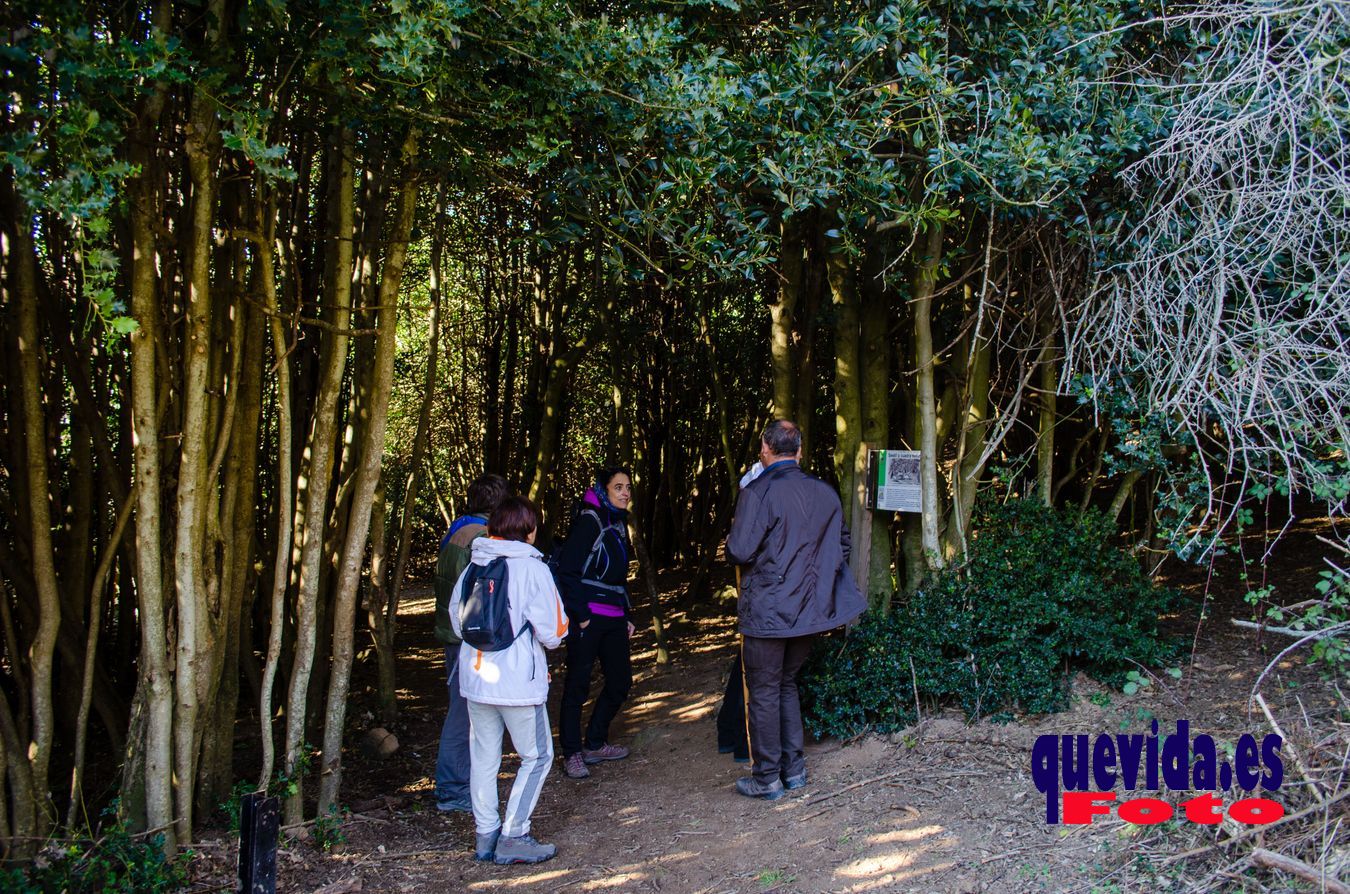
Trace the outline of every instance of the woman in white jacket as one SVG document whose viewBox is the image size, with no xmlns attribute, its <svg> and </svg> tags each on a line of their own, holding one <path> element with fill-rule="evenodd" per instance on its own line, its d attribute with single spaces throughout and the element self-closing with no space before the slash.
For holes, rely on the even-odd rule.
<svg viewBox="0 0 1350 894">
<path fill-rule="evenodd" d="M 466 577 L 498 558 L 505 558 L 511 629 L 517 638 L 501 651 L 483 651 L 463 642 L 458 655 L 460 690 L 469 705 L 471 762 L 470 789 L 476 828 L 475 858 L 500 864 L 541 862 L 556 855 L 556 846 L 538 842 L 530 834 L 530 821 L 553 757 L 552 737 L 546 710 L 549 682 L 545 649 L 556 648 L 567 634 L 568 622 L 551 574 L 533 543 L 537 532 L 538 512 L 528 499 L 514 496 L 503 501 L 488 519 L 488 536 L 473 541 L 470 565 L 457 581 L 449 613 L 456 635 L 463 636 L 461 612 Z M 504 823 L 500 820 L 497 778 L 502 760 L 503 730 L 508 731 L 521 761 L 508 801 Z"/>
</svg>

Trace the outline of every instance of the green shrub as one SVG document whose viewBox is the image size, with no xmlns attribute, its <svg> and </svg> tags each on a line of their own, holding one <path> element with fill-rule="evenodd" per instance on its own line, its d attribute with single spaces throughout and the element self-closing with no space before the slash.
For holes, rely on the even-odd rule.
<svg viewBox="0 0 1350 894">
<path fill-rule="evenodd" d="M 163 836 L 143 837 L 133 836 L 120 821 L 113 823 L 96 842 L 76 841 L 55 843 L 45 849 L 31 865 L 23 869 L 0 870 L 0 890 L 20 894 L 164 894 L 181 890 L 188 885 L 187 866 L 191 854 L 168 857 L 163 852 Z"/>
<path fill-rule="evenodd" d="M 888 733 L 914 722 L 914 695 L 910 684 L 909 649 L 899 610 L 887 615 L 869 611 L 846 636 L 834 635 L 820 638 L 801 678 L 801 692 L 804 724 L 815 735 L 850 736 L 867 729 Z"/>
<path fill-rule="evenodd" d="M 1176 605 L 1176 593 L 1154 587 L 1134 561 L 1113 545 L 1114 527 L 1100 512 L 1051 511 L 1029 500 L 982 507 L 972 527 L 975 532 L 966 561 L 930 579 L 906 604 L 897 604 L 888 616 L 869 615 L 846 636 L 823 638 L 803 676 L 803 710 L 808 727 L 817 735 L 852 735 L 868 728 L 887 732 L 914 721 L 915 687 L 923 700 L 958 704 L 969 717 L 1010 718 L 1015 710 L 1044 714 L 1065 708 L 1070 677 L 1077 669 L 1116 687 L 1134 665 L 1159 666 L 1175 653 L 1176 645 L 1158 631 L 1158 617 Z"/>
</svg>

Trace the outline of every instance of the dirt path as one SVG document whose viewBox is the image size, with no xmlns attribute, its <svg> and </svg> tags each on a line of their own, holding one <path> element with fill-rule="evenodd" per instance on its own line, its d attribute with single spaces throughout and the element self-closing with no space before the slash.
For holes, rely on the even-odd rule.
<svg viewBox="0 0 1350 894">
<path fill-rule="evenodd" d="M 771 804 L 735 795 L 733 782 L 748 769 L 717 753 L 714 718 L 734 644 L 731 618 L 674 616 L 670 627 L 679 640 L 671 665 L 657 667 L 648 633 L 636 645 L 634 693 L 611 738 L 634 749 L 631 759 L 596 767 L 590 780 L 570 781 L 554 766 L 534 818 L 534 835 L 559 847 L 557 859 L 536 866 L 496 867 L 471 860 L 472 819 L 435 812 L 431 780 L 444 700 L 440 653 L 430 634 L 430 594 L 415 591 L 404 618 L 403 715 L 396 730 L 403 747 L 379 764 L 350 753 L 343 794 L 349 804 L 394 795 L 396 806 L 353 816 L 342 827 L 346 840 L 325 854 L 312 842 L 293 842 L 282 854 L 279 891 L 308 892 L 349 879 L 364 892 L 611 892 L 650 891 L 718 894 L 846 892 L 1087 891 L 1171 890 L 1186 870 L 1132 852 L 1144 831 L 1109 816 L 1089 827 L 1046 826 L 1043 801 L 1030 776 L 1031 745 L 1039 734 L 1143 732 L 1155 716 L 1164 729 L 1181 717 L 1219 738 L 1260 731 L 1245 707 L 1249 687 L 1264 663 L 1251 635 L 1230 627 L 1220 605 L 1181 684 L 1166 679 L 1130 698 L 1078 677 L 1071 711 L 1003 726 L 966 724 L 955 714 L 931 717 L 906 734 L 808 745 L 809 786 Z M 363 710 L 371 695 L 355 691 L 353 742 L 370 722 Z M 1192 845 L 1195 830 L 1178 830 L 1172 853 Z M 515 758 L 507 758 L 502 773 L 514 774 Z"/>
</svg>

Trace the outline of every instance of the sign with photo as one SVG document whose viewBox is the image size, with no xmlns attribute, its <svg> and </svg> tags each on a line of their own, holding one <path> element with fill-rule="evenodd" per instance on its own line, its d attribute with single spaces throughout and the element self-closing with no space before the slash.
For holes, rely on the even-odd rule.
<svg viewBox="0 0 1350 894">
<path fill-rule="evenodd" d="M 917 451 L 875 450 L 869 451 L 868 474 L 868 507 L 881 510 L 917 513 L 921 511 L 920 464 L 921 453 Z"/>
</svg>

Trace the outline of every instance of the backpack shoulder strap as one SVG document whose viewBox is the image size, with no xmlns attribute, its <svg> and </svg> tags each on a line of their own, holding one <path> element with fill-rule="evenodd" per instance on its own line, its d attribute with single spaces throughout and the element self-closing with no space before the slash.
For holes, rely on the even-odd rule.
<svg viewBox="0 0 1350 894">
<path fill-rule="evenodd" d="M 596 537 L 588 551 L 587 557 L 581 569 L 581 574 L 583 578 L 598 554 L 607 529 L 599 515 L 594 509 L 586 508 L 581 511 L 578 516 L 588 515 L 594 519 L 599 529 Z"/>
</svg>

